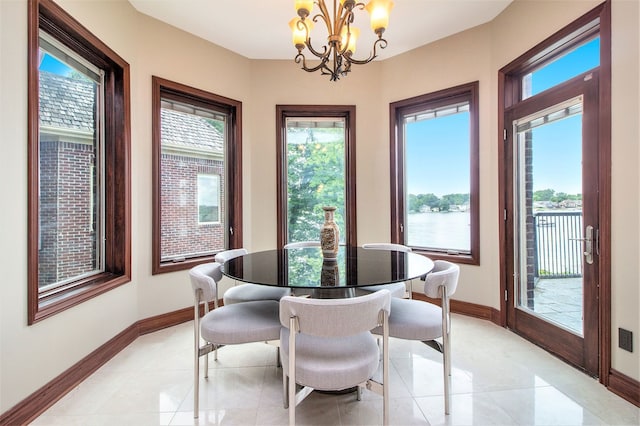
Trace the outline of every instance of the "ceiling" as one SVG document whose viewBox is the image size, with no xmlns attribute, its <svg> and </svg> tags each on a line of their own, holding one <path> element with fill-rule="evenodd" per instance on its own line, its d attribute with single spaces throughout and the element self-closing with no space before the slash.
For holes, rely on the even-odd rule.
<svg viewBox="0 0 640 426">
<path fill-rule="evenodd" d="M 138 11 L 251 59 L 292 59 L 296 52 L 291 40 L 291 32 L 287 23 L 295 17 L 294 0 L 128 0 Z M 492 20 L 510 4 L 512 0 L 395 0 L 395 5 L 391 13 L 389 27 L 384 34 L 389 46 L 379 52 L 379 59 L 385 59 Z M 368 14 L 364 11 L 357 11 L 354 24 L 362 30 L 355 58 L 362 59 L 368 56 L 376 35 L 369 29 Z M 319 24 L 311 34 L 316 50 L 321 49 L 319 42 L 326 41 L 326 32 L 320 33 Z M 327 5 L 331 11 L 331 0 L 327 0 Z M 317 5 L 312 13 L 318 12 Z"/>
</svg>

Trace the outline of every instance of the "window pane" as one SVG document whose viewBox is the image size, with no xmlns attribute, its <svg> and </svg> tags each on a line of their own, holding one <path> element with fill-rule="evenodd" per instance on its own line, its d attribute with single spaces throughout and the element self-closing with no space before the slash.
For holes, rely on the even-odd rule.
<svg viewBox="0 0 640 426">
<path fill-rule="evenodd" d="M 220 220 L 219 207 L 220 179 L 220 175 L 201 175 L 198 176 L 198 214 L 200 223 L 218 223 Z"/>
<path fill-rule="evenodd" d="M 288 229 L 287 242 L 318 240 L 320 228 L 324 220 L 323 206 L 336 206 L 336 210 L 334 218 L 340 230 L 340 241 L 345 242 L 345 196 L 346 192 L 345 179 L 345 118 L 303 117 L 305 118 L 287 118 L 286 125 L 287 185 L 287 225 Z"/>
<path fill-rule="evenodd" d="M 409 116 L 405 116 L 405 162 L 406 184 L 405 211 L 407 215 L 405 232 L 406 242 L 409 246 L 466 253 L 470 253 L 470 121 L 469 106 L 468 102 L 425 111 Z"/>
<path fill-rule="evenodd" d="M 600 65 L 600 38 L 597 37 L 589 41 L 568 52 L 564 55 L 524 76 L 522 80 L 523 94 L 523 100 L 561 83 Z"/>
<path fill-rule="evenodd" d="M 214 253 L 225 248 L 224 222 L 225 218 L 223 209 L 225 165 L 225 116 L 217 112 L 163 98 L 161 112 L 161 261 L 180 260 Z"/>
<path fill-rule="evenodd" d="M 103 248 L 101 207 L 103 197 L 100 137 L 102 133 L 96 120 L 101 111 L 100 100 L 100 74 L 80 66 L 74 67 L 68 63 L 79 64 L 82 58 L 72 59 L 74 54 L 61 47 L 55 47 L 46 41 L 48 37 L 43 33 L 39 42 L 48 49 L 40 48 L 39 84 L 39 179 L 38 288 L 43 291 L 104 270 L 102 259 Z"/>
</svg>

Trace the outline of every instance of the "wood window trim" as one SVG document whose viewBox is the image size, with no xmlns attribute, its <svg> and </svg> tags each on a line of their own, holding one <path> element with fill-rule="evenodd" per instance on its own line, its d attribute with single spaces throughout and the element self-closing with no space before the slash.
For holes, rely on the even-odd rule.
<svg viewBox="0 0 640 426">
<path fill-rule="evenodd" d="M 157 274 L 189 269 L 198 264 L 209 262 L 213 262 L 214 255 L 201 256 L 188 259 L 182 262 L 162 262 L 161 257 L 161 123 L 160 115 L 161 107 L 161 98 L 165 97 L 209 108 L 213 106 L 229 110 L 231 119 L 229 125 L 230 140 L 226 147 L 226 161 L 229 167 L 225 167 L 226 171 L 226 186 L 228 194 L 233 194 L 227 205 L 229 210 L 227 214 L 227 232 L 230 226 L 235 230 L 227 235 L 229 248 L 239 248 L 243 246 L 242 219 L 242 102 L 155 76 L 152 76 L 152 171 L 153 177 L 152 187 L 153 197 L 152 274 Z"/>
<path fill-rule="evenodd" d="M 446 260 L 465 264 L 480 265 L 480 259 L 479 200 L 480 196 L 479 183 L 479 81 L 469 83 L 457 86 L 399 101 L 390 103 L 390 185 L 391 227 L 391 242 L 405 245 L 405 237 L 402 224 L 405 215 L 404 208 L 404 180 L 403 145 L 400 115 L 415 109 L 420 110 L 427 104 L 431 107 L 443 106 L 462 98 L 470 103 L 470 206 L 471 213 L 470 218 L 471 231 L 470 238 L 470 254 L 450 255 L 442 252 L 422 250 L 413 250 L 435 259 Z"/>
<path fill-rule="evenodd" d="M 287 243 L 287 216 L 286 212 L 287 204 L 286 159 L 286 118 L 291 117 L 339 117 L 345 119 L 345 163 L 346 167 L 345 222 L 346 235 L 345 242 L 347 246 L 357 244 L 357 238 L 356 179 L 356 138 L 355 134 L 356 124 L 356 107 L 352 105 L 276 105 L 276 127 L 277 179 L 277 246 L 281 248 Z M 319 222 L 324 219 L 318 218 Z"/>
<path fill-rule="evenodd" d="M 500 210 L 506 209 L 508 195 L 514 189 L 504 184 L 504 177 L 509 171 L 502 131 L 505 127 L 505 110 L 521 100 L 521 77 L 532 69 L 553 59 L 555 53 L 579 44 L 595 34 L 599 34 L 600 40 L 599 98 L 598 125 L 600 171 L 599 190 L 600 195 L 599 216 L 600 242 L 599 246 L 601 263 L 598 276 L 600 321 L 599 334 L 600 343 L 598 369 L 599 381 L 606 386 L 610 386 L 610 378 L 617 373 L 611 367 L 611 236 L 611 61 L 611 0 L 606 0 L 512 61 L 498 72 L 498 151 L 500 180 L 498 194 Z M 507 290 L 508 282 L 511 278 L 504 268 L 500 270 L 500 325 L 507 326 L 507 302 L 503 296 Z M 508 223 L 501 216 L 500 220 L 504 225 L 499 228 L 500 264 L 507 264 L 505 249 L 508 239 L 513 237 Z M 588 26 L 595 20 L 599 20 L 599 26 L 595 29 Z"/>
<path fill-rule="evenodd" d="M 28 325 L 35 323 L 131 281 L 131 232 L 130 101 L 129 64 L 51 0 L 29 0 L 28 7 L 28 252 Z M 39 59 L 39 32 L 41 28 L 105 71 L 104 89 L 105 93 L 105 174 L 106 178 L 105 187 L 105 271 L 75 282 L 56 294 L 44 297 L 40 294 L 38 285 L 39 183 Z"/>
</svg>

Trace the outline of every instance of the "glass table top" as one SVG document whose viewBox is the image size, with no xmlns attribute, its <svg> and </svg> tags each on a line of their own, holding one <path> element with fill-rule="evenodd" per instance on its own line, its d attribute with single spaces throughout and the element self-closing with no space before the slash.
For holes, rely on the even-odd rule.
<svg viewBox="0 0 640 426">
<path fill-rule="evenodd" d="M 264 285 L 295 288 L 352 288 L 406 281 L 424 276 L 433 269 L 433 262 L 429 258 L 415 253 L 341 246 L 337 258 L 331 261 L 323 259 L 321 249 L 317 247 L 282 249 L 255 252 L 229 260 L 223 265 L 222 270 L 225 275 L 235 280 Z"/>
</svg>

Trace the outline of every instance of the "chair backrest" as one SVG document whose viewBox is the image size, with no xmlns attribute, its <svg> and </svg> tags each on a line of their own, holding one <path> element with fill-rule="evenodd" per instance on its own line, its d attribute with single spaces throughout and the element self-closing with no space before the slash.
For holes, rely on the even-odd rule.
<svg viewBox="0 0 640 426">
<path fill-rule="evenodd" d="M 321 247 L 320 241 L 302 241 L 300 242 L 293 242 L 289 243 L 284 246 L 285 249 L 294 248 L 316 247 Z"/>
<path fill-rule="evenodd" d="M 296 317 L 298 321 L 298 332 L 323 337 L 340 337 L 349 336 L 372 330 L 382 323 L 381 312 L 390 312 L 391 296 L 389 290 L 381 290 L 364 296 L 339 299 L 320 299 L 285 296 L 280 301 L 280 321 L 282 325 L 288 328 L 291 317 Z"/>
<path fill-rule="evenodd" d="M 222 264 L 231 259 L 247 254 L 249 252 L 243 248 L 233 249 L 220 252 L 215 255 L 214 260 L 219 263 Z"/>
<path fill-rule="evenodd" d="M 457 287 L 460 269 L 458 265 L 444 260 L 434 260 L 434 268 L 426 277 L 424 288 L 425 295 L 432 298 L 440 298 L 441 296 L 439 288 L 443 286 L 446 288 L 447 296 L 452 296 L 455 292 Z"/>
<path fill-rule="evenodd" d="M 222 264 L 215 262 L 200 264 L 190 269 L 189 273 L 192 287 L 197 298 L 197 291 L 202 290 L 202 295 L 200 302 L 217 301 L 217 283 L 222 279 L 222 274 L 220 270 Z"/>
<path fill-rule="evenodd" d="M 411 247 L 399 244 L 391 243 L 369 243 L 361 245 L 364 249 L 387 250 L 392 250 L 404 252 L 410 252 L 412 251 Z"/>
</svg>

